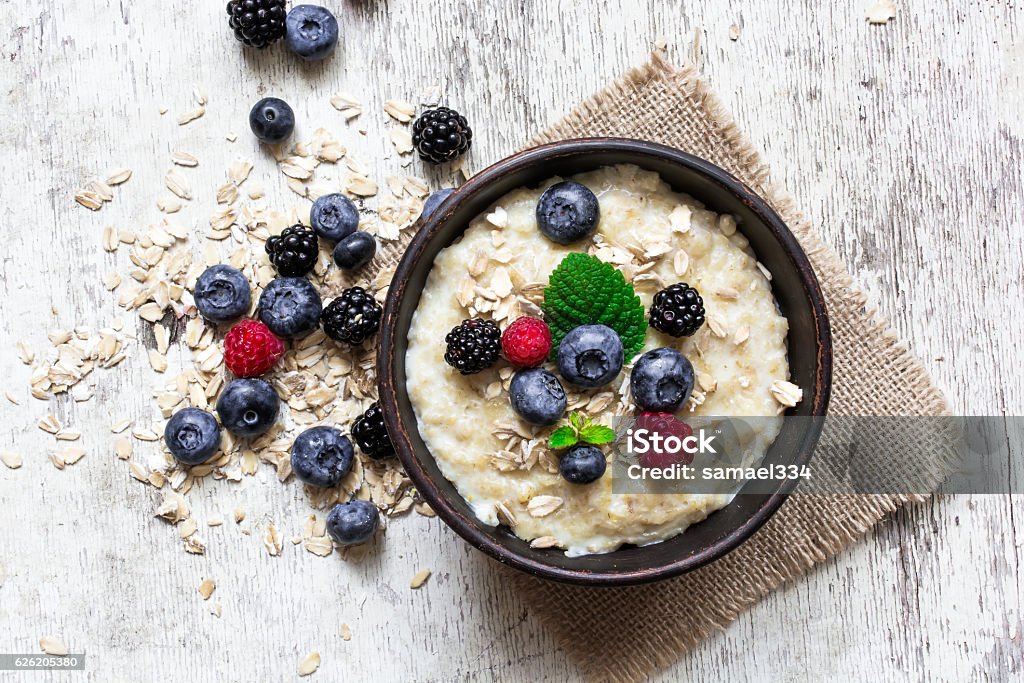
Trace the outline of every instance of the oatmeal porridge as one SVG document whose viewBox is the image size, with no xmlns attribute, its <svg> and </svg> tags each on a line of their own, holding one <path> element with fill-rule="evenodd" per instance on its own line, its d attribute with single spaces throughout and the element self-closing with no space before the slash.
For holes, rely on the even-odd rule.
<svg viewBox="0 0 1024 683">
<path fill-rule="evenodd" d="M 586 447 L 574 454 L 582 464 L 566 468 L 566 454 L 553 448 L 548 439 L 575 414 L 596 424 L 611 425 L 614 417 L 638 414 L 636 365 L 645 352 L 681 363 L 690 383 L 673 412 L 680 416 L 775 416 L 758 422 L 753 451 L 762 458 L 782 426 L 782 411 L 799 400 L 799 389 L 788 382 L 787 325 L 773 298 L 768 271 L 757 262 L 732 216 L 715 214 L 691 197 L 675 192 L 656 174 L 628 164 L 588 172 L 509 193 L 473 221 L 460 240 L 437 255 L 412 321 L 406 360 L 408 390 L 417 418 L 419 432 L 445 475 L 486 525 L 506 524 L 515 534 L 539 547 L 560 547 L 572 556 L 612 551 L 623 544 L 647 545 L 675 536 L 730 502 L 730 495 L 663 493 L 613 494 L 611 477 L 599 461 L 593 474 Z M 567 335 L 562 347 L 588 343 L 610 358 L 625 345 L 626 357 L 601 367 L 609 376 L 594 382 L 569 377 L 576 371 L 563 365 L 556 334 L 555 349 L 531 378 L 564 386 L 564 402 L 554 407 L 553 419 L 532 417 L 549 410 L 550 402 L 531 412 L 515 406 L 515 366 L 492 349 L 498 330 L 490 326 L 462 326 L 460 349 L 472 360 L 491 353 L 490 366 L 458 371 L 446 357 L 446 337 L 468 319 L 492 320 L 501 330 L 524 316 L 554 323 L 542 308 L 550 276 L 569 254 L 582 252 L 616 268 L 634 289 L 646 313 L 659 290 L 702 297 L 698 326 L 677 337 L 644 324 L 630 354 L 630 335 L 615 336 L 605 325 L 580 326 Z M 595 199 L 592 224 L 565 238 L 557 231 L 587 218 L 541 196 L 568 185 Z M 539 229 L 538 201 L 551 206 L 552 226 Z M 664 314 L 662 328 L 680 320 Z"/>
</svg>

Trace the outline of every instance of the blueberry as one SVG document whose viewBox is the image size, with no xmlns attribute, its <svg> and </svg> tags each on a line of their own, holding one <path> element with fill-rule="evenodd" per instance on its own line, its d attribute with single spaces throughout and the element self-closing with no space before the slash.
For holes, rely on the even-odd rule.
<svg viewBox="0 0 1024 683">
<path fill-rule="evenodd" d="M 540 426 L 552 425 L 562 417 L 566 408 L 567 400 L 563 386 L 553 374 L 542 368 L 531 368 L 518 371 L 511 380 L 509 392 L 511 404 L 516 413 L 529 423 Z"/>
<path fill-rule="evenodd" d="M 353 500 L 348 502 L 335 505 L 327 516 L 326 527 L 329 534 L 339 545 L 354 545 L 364 543 L 372 538 L 379 524 L 379 513 L 377 508 L 372 502 L 361 500 Z"/>
<path fill-rule="evenodd" d="M 377 246 L 374 237 L 366 232 L 357 231 L 340 240 L 336 245 L 333 254 L 334 261 L 341 268 L 347 270 L 355 270 L 369 263 L 374 257 Z"/>
<path fill-rule="evenodd" d="M 541 196 L 536 209 L 536 217 L 540 231 L 556 243 L 566 245 L 580 240 L 593 233 L 597 226 L 600 215 L 598 200 L 592 191 L 582 184 L 572 181 L 563 181 L 548 188 Z"/>
<path fill-rule="evenodd" d="M 624 360 L 624 351 L 622 343 L 615 331 L 605 325 L 584 325 L 573 329 L 564 337 L 558 349 L 557 362 L 559 370 L 564 378 L 571 383 L 583 387 L 592 388 L 601 386 L 613 380 L 621 370 Z"/>
<path fill-rule="evenodd" d="M 419 220 L 424 220 L 449 196 L 454 192 L 454 188 L 444 188 L 431 194 L 424 203 Z"/>
<path fill-rule="evenodd" d="M 266 432 L 276 420 L 281 402 L 276 392 L 269 383 L 261 379 L 246 378 L 233 380 L 222 392 L 216 406 L 216 410 L 225 429 L 237 436 L 248 437 L 258 436 Z"/>
<path fill-rule="evenodd" d="M 599 479 L 604 475 L 606 468 L 606 458 L 600 449 L 592 445 L 586 444 L 578 444 L 570 449 L 561 459 L 559 465 L 560 472 L 564 479 L 573 484 L 589 484 Z"/>
<path fill-rule="evenodd" d="M 678 411 L 690 395 L 694 384 L 694 371 L 691 362 L 677 350 L 670 348 L 656 348 L 642 355 L 634 365 L 630 380 L 631 390 L 635 403 L 643 409 L 654 412 L 670 413 Z"/>
<path fill-rule="evenodd" d="M 295 123 L 294 112 L 288 104 L 279 98 L 270 97 L 259 100 L 253 107 L 249 116 L 250 127 L 254 135 L 262 142 L 269 144 L 276 144 L 282 142 L 292 134 Z"/>
<path fill-rule="evenodd" d="M 325 426 L 319 426 L 305 430 L 297 436 L 291 449 L 291 460 L 292 468 L 297 478 L 307 484 L 320 487 L 332 487 L 339 483 L 352 469 L 354 454 L 352 442 L 336 428 Z"/>
<path fill-rule="evenodd" d="M 337 20 L 331 12 L 323 7 L 312 5 L 297 5 L 286 16 L 286 43 L 289 49 L 307 61 L 319 61 L 327 58 L 333 53 L 339 37 L 339 29 Z"/>
<path fill-rule="evenodd" d="M 193 407 L 188 407 L 174 414 L 165 426 L 164 435 L 165 442 L 172 455 L 180 462 L 189 465 L 197 465 L 207 461 L 219 450 L 221 441 L 221 431 L 214 416 L 210 413 Z"/>
<path fill-rule="evenodd" d="M 290 277 L 273 279 L 267 286 L 259 299 L 258 308 L 258 317 L 277 336 L 287 338 L 297 337 L 310 333 L 319 326 L 319 320 L 322 310 L 322 302 L 318 293 L 311 283 L 304 278 Z"/>
<path fill-rule="evenodd" d="M 206 319 L 216 323 L 226 322 L 239 318 L 248 312 L 251 304 L 251 294 L 249 282 L 239 270 L 227 265 L 214 265 L 202 273 L 198 279 L 194 291 L 194 300 L 199 313 Z"/>
<path fill-rule="evenodd" d="M 357 207 L 349 198 L 342 194 L 336 193 L 322 196 L 315 201 L 310 211 L 310 223 L 319 236 L 332 242 L 336 242 L 351 234 L 357 230 L 360 217 Z"/>
</svg>

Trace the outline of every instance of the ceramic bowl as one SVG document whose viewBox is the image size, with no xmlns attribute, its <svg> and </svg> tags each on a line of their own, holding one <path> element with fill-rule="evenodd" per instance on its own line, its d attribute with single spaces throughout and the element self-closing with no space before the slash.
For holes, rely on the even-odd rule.
<svg viewBox="0 0 1024 683">
<path fill-rule="evenodd" d="M 555 176 L 567 176 L 608 165 L 631 164 L 656 172 L 675 190 L 689 194 L 715 212 L 733 214 L 760 262 L 772 272 L 772 288 L 780 309 L 789 321 L 788 346 L 791 380 L 804 389 L 804 401 L 786 414 L 819 417 L 825 414 L 829 400 L 832 352 L 829 325 L 822 293 L 807 257 L 781 218 L 760 196 L 721 168 L 684 152 L 649 142 L 623 139 L 587 139 L 564 141 L 527 150 L 503 160 L 472 177 L 419 222 L 416 235 L 397 268 L 386 299 L 378 355 L 380 405 L 397 452 L 411 480 L 438 516 L 468 542 L 502 563 L 544 578 L 591 585 L 619 585 L 656 581 L 686 572 L 719 558 L 745 541 L 776 512 L 794 485 L 790 481 L 744 487 L 731 503 L 674 538 L 643 547 L 626 546 L 609 553 L 569 558 L 559 549 L 534 549 L 504 527 L 491 527 L 478 520 L 452 484 L 443 476 L 420 435 L 406 388 L 405 359 L 409 327 L 425 282 L 437 254 L 460 237 L 473 219 L 514 188 L 535 185 Z M 820 420 L 788 420 L 763 461 L 769 464 L 802 465 L 810 460 L 820 433 Z"/>
</svg>

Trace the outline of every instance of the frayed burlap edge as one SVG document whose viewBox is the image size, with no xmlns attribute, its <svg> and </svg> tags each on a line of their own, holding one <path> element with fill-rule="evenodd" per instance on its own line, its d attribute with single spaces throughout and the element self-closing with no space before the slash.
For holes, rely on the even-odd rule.
<svg viewBox="0 0 1024 683">
<path fill-rule="evenodd" d="M 922 501 L 921 495 L 817 496 L 793 496 L 751 540 L 723 559 L 686 576 L 649 586 L 608 589 L 590 589 L 553 583 L 513 574 L 532 613 L 551 629 L 561 647 L 590 680 L 622 682 L 643 680 L 655 670 L 672 664 L 716 630 L 724 629 L 740 613 L 785 582 L 796 577 L 863 537 L 873 526 L 904 503 Z M 656 129 L 643 136 L 700 155 L 731 171 L 769 201 L 796 235 L 812 263 L 825 291 L 836 340 L 836 371 L 833 388 L 833 413 L 947 415 L 950 408 L 918 359 L 914 357 L 859 290 L 839 257 L 823 243 L 789 195 L 771 183 L 769 169 L 729 114 L 691 66 L 676 68 L 656 52 L 648 65 L 630 70 L 608 87 L 585 101 L 558 123 L 532 140 L 530 146 L 566 138 L 612 135 L 640 138 L 632 117 L 615 109 L 635 100 L 649 108 L 660 103 L 688 109 L 708 130 L 689 140 L 663 136 Z M 853 363 L 865 374 L 877 369 L 891 388 L 878 397 L 879 387 L 852 380 L 843 365 Z"/>
</svg>

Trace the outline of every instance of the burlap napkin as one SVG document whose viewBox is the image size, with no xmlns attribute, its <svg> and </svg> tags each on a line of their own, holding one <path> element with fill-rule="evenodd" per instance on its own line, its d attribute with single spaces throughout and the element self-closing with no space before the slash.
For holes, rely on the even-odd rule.
<svg viewBox="0 0 1024 683">
<path fill-rule="evenodd" d="M 657 584 L 626 588 L 583 588 L 543 581 L 507 569 L 533 613 L 554 632 L 561 647 L 589 678 L 596 681 L 637 681 L 674 662 L 715 630 L 722 629 L 744 610 L 784 582 L 798 576 L 861 538 L 871 527 L 902 504 L 922 498 L 910 495 L 836 496 L 792 496 L 775 516 L 745 544 L 717 562 L 684 576 Z M 827 299 L 834 344 L 833 386 L 830 413 L 836 415 L 948 415 L 948 406 L 919 361 L 906 350 L 884 320 L 871 310 L 838 256 L 824 245 L 789 197 L 769 183 L 769 169 L 692 67 L 674 68 L 656 53 L 649 64 L 628 72 L 526 145 L 531 146 L 562 139 L 601 136 L 629 137 L 659 142 L 705 158 L 729 171 L 770 202 L 797 237 L 812 262 Z M 383 249 L 375 267 L 398 262 L 411 234 Z"/>
<path fill-rule="evenodd" d="M 513 574 L 531 611 L 554 632 L 562 648 L 590 679 L 602 681 L 636 681 L 675 661 L 715 630 L 722 629 L 744 610 L 784 582 L 798 576 L 861 538 L 872 526 L 903 503 L 919 500 L 920 496 L 801 496 L 792 496 L 762 529 L 742 546 L 719 561 L 684 576 L 658 584 L 626 588 L 599 589 L 568 586 Z M 874 310 L 866 308 L 865 298 L 836 254 L 824 245 L 790 198 L 769 183 L 769 172 L 751 145 L 692 67 L 675 68 L 656 53 L 648 65 L 632 70 L 583 103 L 554 126 L 531 141 L 530 146 L 562 139 L 598 136 L 630 137 L 663 143 L 700 156 L 728 170 L 769 201 L 796 235 L 812 262 L 826 296 L 834 343 L 834 376 L 830 413 L 838 415 L 948 415 L 947 403 L 926 372 Z"/>
</svg>

